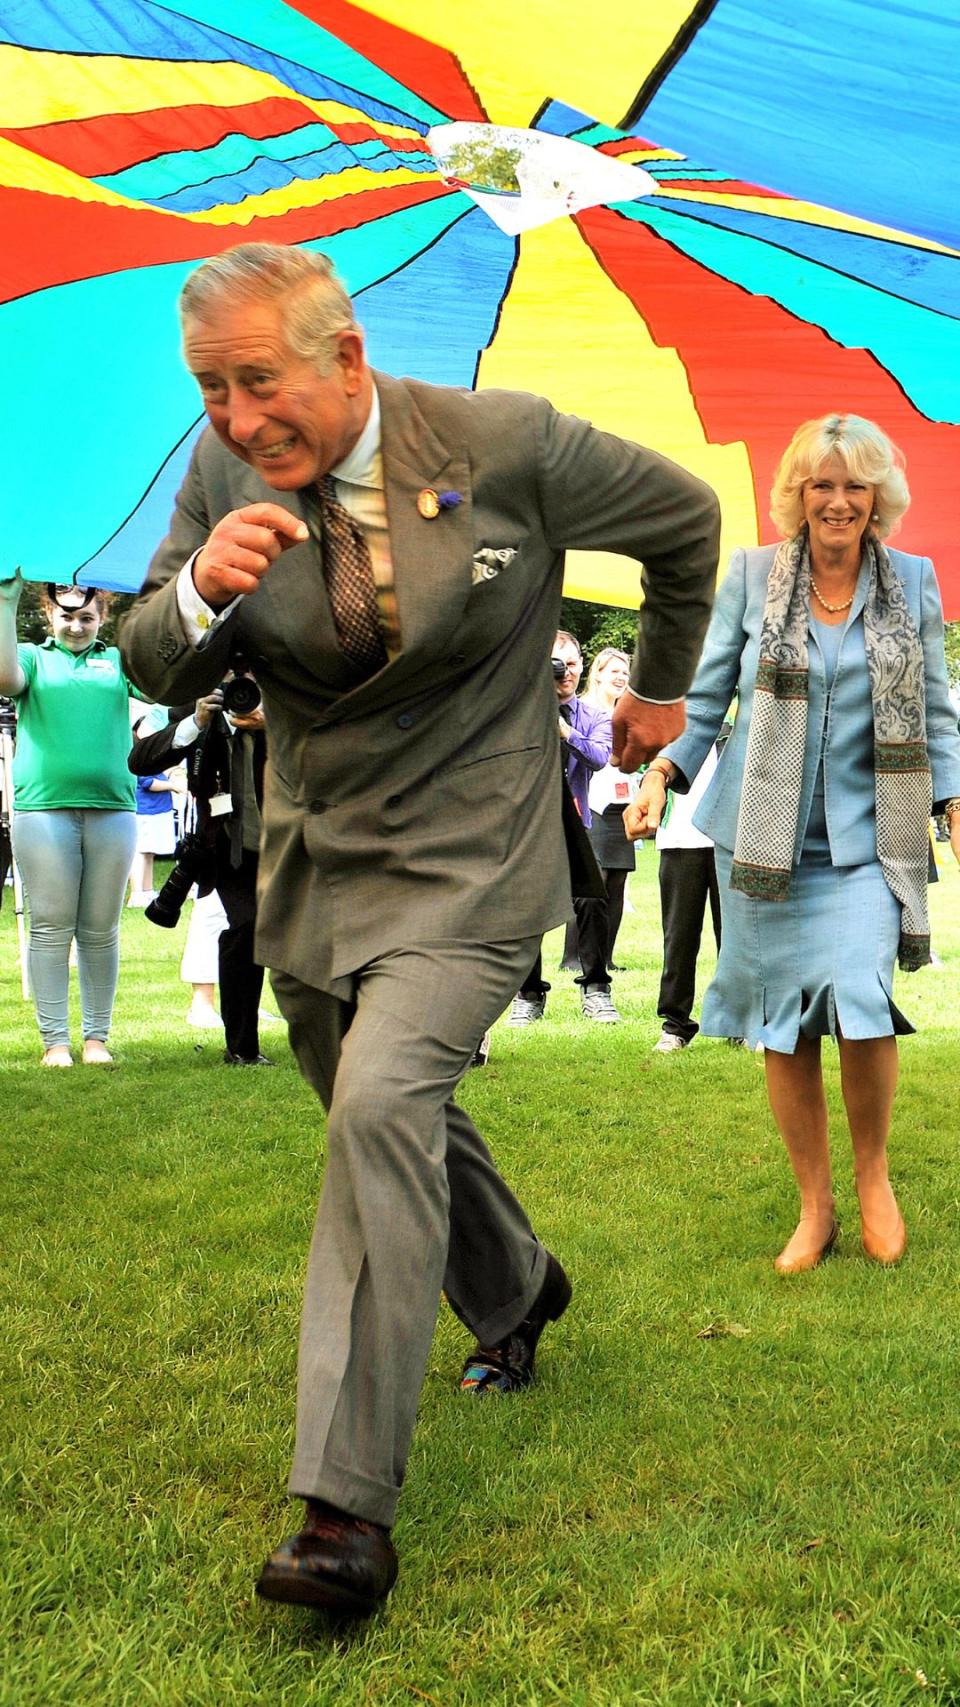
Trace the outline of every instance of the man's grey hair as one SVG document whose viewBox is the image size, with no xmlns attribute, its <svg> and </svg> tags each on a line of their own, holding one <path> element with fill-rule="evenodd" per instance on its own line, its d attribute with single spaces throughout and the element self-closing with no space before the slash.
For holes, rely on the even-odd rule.
<svg viewBox="0 0 960 1707">
<path fill-rule="evenodd" d="M 183 333 L 191 321 L 214 321 L 218 307 L 226 302 L 282 301 L 282 325 L 292 353 L 312 364 L 321 376 L 329 372 L 335 358 L 337 335 L 344 330 L 359 330 L 350 299 L 329 258 L 322 253 L 295 247 L 265 243 L 238 245 L 202 263 L 188 278 L 178 302 Z"/>
</svg>

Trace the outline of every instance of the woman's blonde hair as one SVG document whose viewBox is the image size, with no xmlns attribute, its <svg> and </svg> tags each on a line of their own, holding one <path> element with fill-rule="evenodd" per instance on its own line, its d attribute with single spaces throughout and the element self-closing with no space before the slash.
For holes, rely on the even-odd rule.
<svg viewBox="0 0 960 1707">
<path fill-rule="evenodd" d="M 852 477 L 874 487 L 874 512 L 870 522 L 875 533 L 883 539 L 893 532 L 910 503 L 902 453 L 874 422 L 852 414 L 831 414 L 803 423 L 795 433 L 780 462 L 771 491 L 770 515 L 782 537 L 793 538 L 803 523 L 802 486 L 833 458 L 838 457 Z"/>
<path fill-rule="evenodd" d="M 589 703 L 599 706 L 600 672 L 614 658 L 620 659 L 629 670 L 630 662 L 628 655 L 619 648 L 611 647 L 603 647 L 593 660 L 588 671 L 586 686 L 582 698 Z"/>
</svg>

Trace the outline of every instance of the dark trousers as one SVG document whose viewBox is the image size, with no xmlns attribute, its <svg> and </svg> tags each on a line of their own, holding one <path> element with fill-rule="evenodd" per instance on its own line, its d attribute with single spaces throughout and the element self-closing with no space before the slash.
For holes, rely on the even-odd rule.
<svg viewBox="0 0 960 1707">
<path fill-rule="evenodd" d="M 575 981 L 582 986 L 597 985 L 607 988 L 610 983 L 607 965 L 608 921 L 608 904 L 605 897 L 600 899 L 575 897 L 573 903 L 575 911 L 581 972 Z M 544 982 L 542 972 L 542 953 L 538 950 L 536 959 L 519 993 L 529 999 L 545 994 L 551 986 Z"/>
<path fill-rule="evenodd" d="M 608 925 L 607 930 L 606 961 L 608 972 L 614 969 L 614 952 L 616 941 L 622 921 L 626 884 L 630 874 L 628 868 L 610 868 L 602 871 L 607 898 Z M 578 959 L 578 924 L 575 918 L 567 924 L 564 941 L 562 966 L 569 970 Z"/>
<path fill-rule="evenodd" d="M 719 950 L 721 932 L 720 903 L 713 848 L 662 849 L 659 858 L 659 880 L 664 948 L 662 973 L 657 1012 L 663 1023 L 663 1031 L 690 1041 L 700 1028 L 691 1018 L 695 995 L 696 969 L 706 905 L 709 897 L 714 937 Z"/>
<path fill-rule="evenodd" d="M 228 918 L 228 925 L 219 938 L 218 959 L 220 1006 L 227 1050 L 248 1060 L 259 1054 L 259 1010 L 265 970 L 254 961 L 254 943 L 258 855 L 244 849 L 239 867 L 234 868 L 219 850 L 216 886 Z"/>
</svg>

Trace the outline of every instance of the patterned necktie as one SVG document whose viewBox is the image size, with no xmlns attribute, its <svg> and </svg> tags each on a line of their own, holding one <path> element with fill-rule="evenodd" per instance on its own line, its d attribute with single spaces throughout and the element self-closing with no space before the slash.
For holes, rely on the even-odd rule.
<svg viewBox="0 0 960 1707">
<path fill-rule="evenodd" d="M 327 474 L 321 488 L 321 519 L 324 574 L 338 641 L 345 654 L 370 675 L 383 667 L 387 659 L 369 550 L 362 529 L 336 497 L 333 477 Z"/>
</svg>

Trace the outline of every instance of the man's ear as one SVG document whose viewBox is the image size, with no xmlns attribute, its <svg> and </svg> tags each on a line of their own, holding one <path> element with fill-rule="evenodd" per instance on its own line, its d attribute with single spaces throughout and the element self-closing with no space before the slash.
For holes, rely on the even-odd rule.
<svg viewBox="0 0 960 1707">
<path fill-rule="evenodd" d="M 363 335 L 359 329 L 347 329 L 339 333 L 336 361 L 342 374 L 348 395 L 352 396 L 357 395 L 362 386 L 367 369 L 365 356 Z"/>
</svg>

